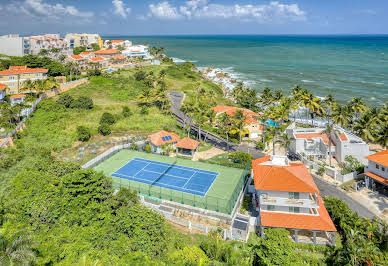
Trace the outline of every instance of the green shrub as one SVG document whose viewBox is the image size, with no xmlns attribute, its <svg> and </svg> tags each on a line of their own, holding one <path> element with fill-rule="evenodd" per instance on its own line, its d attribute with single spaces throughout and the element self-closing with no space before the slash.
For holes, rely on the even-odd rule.
<svg viewBox="0 0 388 266">
<path fill-rule="evenodd" d="M 137 145 L 133 143 L 130 145 L 130 149 L 133 150 L 137 150 L 135 151 L 139 150 L 139 149 L 138 145 Z"/>
<path fill-rule="evenodd" d="M 113 125 L 116 121 L 116 120 L 112 113 L 104 112 L 100 120 L 100 124 L 104 124 Z"/>
<path fill-rule="evenodd" d="M 93 107 L 93 100 L 91 98 L 82 96 L 82 97 L 79 98 L 73 101 L 70 106 L 71 108 L 86 109 L 92 109 Z"/>
<path fill-rule="evenodd" d="M 57 102 L 57 103 L 62 105 L 66 107 L 67 108 L 69 108 L 72 104 L 74 102 L 74 98 L 71 95 L 67 94 L 61 94 L 58 99 Z"/>
<path fill-rule="evenodd" d="M 101 70 L 99 69 L 95 69 L 91 70 L 88 70 L 87 75 L 89 77 L 101 76 L 102 74 Z"/>
<path fill-rule="evenodd" d="M 140 114 L 145 115 L 147 115 L 149 112 L 148 107 L 144 106 L 143 106 L 140 111 Z"/>
<path fill-rule="evenodd" d="M 252 158 L 253 157 L 249 154 L 244 152 L 233 152 L 228 155 L 229 158 L 232 159 L 234 163 L 243 164 L 247 165 L 248 164 L 251 162 Z"/>
<path fill-rule="evenodd" d="M 146 144 L 143 148 L 144 151 L 148 153 L 151 153 L 152 152 L 152 148 L 150 144 Z"/>
<path fill-rule="evenodd" d="M 325 168 L 321 167 L 320 167 L 317 172 L 319 174 L 317 175 L 323 176 L 323 175 L 325 172 Z"/>
<path fill-rule="evenodd" d="M 264 143 L 260 141 L 261 142 L 257 142 L 256 144 L 256 148 L 260 149 L 261 150 L 265 150 L 265 144 Z"/>
<path fill-rule="evenodd" d="M 135 73 L 134 76 L 136 80 L 137 81 L 141 81 L 145 79 L 146 77 L 146 72 L 142 71 L 139 71 Z"/>
<path fill-rule="evenodd" d="M 111 134 L 111 132 L 110 125 L 105 123 L 101 124 L 100 125 L 98 128 L 98 131 L 101 135 L 106 136 Z"/>
<path fill-rule="evenodd" d="M 89 140 L 91 136 L 90 129 L 88 127 L 84 126 L 78 126 L 77 129 L 77 138 L 79 141 L 83 141 L 84 142 Z"/>
<path fill-rule="evenodd" d="M 129 117 L 133 114 L 131 110 L 128 106 L 124 106 L 122 109 L 122 113 L 123 117 Z"/>
</svg>

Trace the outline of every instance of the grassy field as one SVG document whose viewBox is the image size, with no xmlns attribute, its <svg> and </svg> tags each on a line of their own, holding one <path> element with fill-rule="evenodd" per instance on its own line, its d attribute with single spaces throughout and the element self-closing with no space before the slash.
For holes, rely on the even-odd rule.
<svg viewBox="0 0 388 266">
<path fill-rule="evenodd" d="M 234 168 L 182 159 L 177 158 L 177 165 L 204 170 L 217 172 L 219 174 L 208 191 L 205 197 L 200 196 L 155 186 L 150 187 L 149 185 L 116 177 L 112 177 L 115 188 L 126 187 L 136 190 L 141 194 L 147 196 L 169 200 L 188 205 L 195 206 L 225 213 L 230 213 L 233 208 L 238 195 L 241 191 L 241 185 L 243 182 L 244 169 Z M 109 176 L 117 170 L 136 157 L 156 161 L 167 163 L 173 163 L 175 158 L 129 150 L 123 150 L 95 167 L 96 171 L 103 171 L 105 175 Z"/>
</svg>

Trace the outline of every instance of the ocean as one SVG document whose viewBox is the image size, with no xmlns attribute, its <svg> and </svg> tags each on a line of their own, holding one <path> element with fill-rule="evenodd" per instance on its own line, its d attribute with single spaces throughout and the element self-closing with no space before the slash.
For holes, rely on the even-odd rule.
<svg viewBox="0 0 388 266">
<path fill-rule="evenodd" d="M 198 67 L 213 66 L 231 74 L 235 78 L 242 81 L 249 87 L 260 91 L 266 87 L 273 89 L 280 89 L 287 93 L 292 86 L 297 85 L 312 91 L 316 95 L 322 97 L 328 94 L 332 94 L 341 102 L 347 101 L 354 97 L 359 97 L 371 105 L 380 105 L 388 100 L 388 36 L 231 36 L 135 36 L 104 36 L 104 39 L 121 39 L 130 40 L 136 44 L 145 44 L 164 47 L 166 55 L 173 58 L 177 61 L 191 61 Z"/>
</svg>

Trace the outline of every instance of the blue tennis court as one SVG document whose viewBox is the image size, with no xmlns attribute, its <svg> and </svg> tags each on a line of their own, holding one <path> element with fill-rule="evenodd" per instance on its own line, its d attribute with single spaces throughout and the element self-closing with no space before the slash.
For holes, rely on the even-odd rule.
<svg viewBox="0 0 388 266">
<path fill-rule="evenodd" d="M 204 197 L 219 173 L 215 172 L 207 171 L 193 168 L 176 165 L 138 158 L 135 158 L 112 174 L 113 176 L 127 179 L 152 185 L 189 193 L 202 196 Z"/>
</svg>

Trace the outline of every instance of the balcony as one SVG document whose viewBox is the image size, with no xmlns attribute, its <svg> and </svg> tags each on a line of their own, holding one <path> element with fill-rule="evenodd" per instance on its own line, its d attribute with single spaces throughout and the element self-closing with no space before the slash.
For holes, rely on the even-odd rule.
<svg viewBox="0 0 388 266">
<path fill-rule="evenodd" d="M 318 206 L 318 201 L 315 195 L 311 194 L 310 193 L 309 199 L 293 199 L 278 197 L 271 197 L 263 196 L 263 194 L 260 198 L 260 202 L 265 205 L 269 205 L 297 207 L 313 208 L 317 208 Z"/>
</svg>

